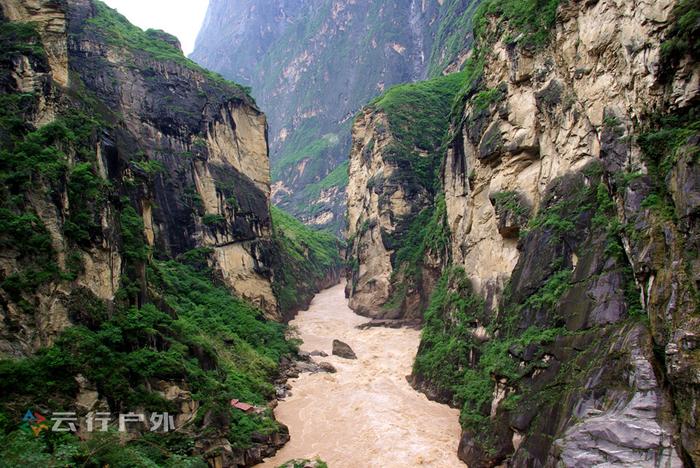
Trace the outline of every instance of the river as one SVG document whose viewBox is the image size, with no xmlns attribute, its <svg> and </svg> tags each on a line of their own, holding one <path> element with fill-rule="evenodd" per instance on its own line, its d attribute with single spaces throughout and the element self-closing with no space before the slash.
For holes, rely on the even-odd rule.
<svg viewBox="0 0 700 468">
<path fill-rule="evenodd" d="M 372 328 L 360 331 L 356 326 L 369 321 L 349 309 L 342 284 L 321 292 L 315 297 L 308 310 L 300 312 L 290 324 L 297 329 L 303 343 L 301 349 L 305 351 L 321 350 L 331 354 L 333 338 L 344 341 L 355 351 L 358 360 L 348 360 L 336 356 L 314 357 L 317 362 L 326 361 L 336 367 L 337 373 L 302 374 L 299 378 L 290 380 L 293 395 L 280 403 L 275 410 L 276 418 L 289 427 L 291 440 L 283 449 L 258 467 L 276 467 L 290 459 L 319 457 L 328 463 L 330 468 L 387 467 L 405 468 L 416 467 L 465 467 L 456 456 L 460 432 L 458 410 L 429 400 L 411 387 L 407 381 L 420 340 L 420 331 L 411 329 Z"/>
</svg>

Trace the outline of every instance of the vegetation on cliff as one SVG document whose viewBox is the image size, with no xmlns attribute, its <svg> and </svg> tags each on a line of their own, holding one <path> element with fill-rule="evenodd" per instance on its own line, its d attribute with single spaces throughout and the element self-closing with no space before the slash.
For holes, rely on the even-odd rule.
<svg viewBox="0 0 700 468">
<path fill-rule="evenodd" d="M 467 163 L 448 174 L 451 182 L 460 176 L 469 181 L 458 189 L 475 193 L 497 188 L 503 177 L 508 181 L 498 194 L 489 193 L 503 239 L 516 239 L 515 234 L 501 230 L 499 210 L 524 217 L 516 221 L 518 261 L 503 292 L 505 275 L 490 279 L 476 271 L 469 272 L 487 304 L 486 308 L 452 266 L 447 269 L 433 294 L 414 371 L 415 382 L 432 396 L 461 405 L 464 431 L 459 456 L 470 465 L 495 465 L 504 462 L 517 466 L 546 463 L 557 457 L 575 457 L 589 449 L 618 444 L 614 435 L 601 440 L 593 426 L 619 414 L 625 437 L 641 428 L 658 428 L 674 439 L 666 424 L 683 426 L 673 444 L 646 440 L 646 453 L 661 460 L 697 459 L 698 451 L 694 406 L 698 384 L 689 377 L 697 363 L 696 355 L 675 353 L 697 328 L 697 209 L 698 116 L 693 86 L 684 78 L 696 72 L 698 12 L 697 1 L 677 1 L 664 32 L 650 41 L 651 50 L 660 51 L 659 67 L 652 70 L 622 70 L 614 60 L 603 65 L 632 79 L 642 76 L 655 82 L 643 91 L 631 91 L 624 98 L 638 107 L 617 107 L 619 95 L 602 96 L 603 116 L 585 108 L 591 101 L 578 101 L 569 85 L 557 81 L 566 69 L 550 74 L 544 69 L 568 56 L 548 46 L 560 1 L 487 1 L 483 2 L 474 20 L 477 48 L 465 67 L 467 78 L 453 109 L 454 161 Z M 589 126 L 598 119 L 599 136 L 586 155 L 598 155 L 602 161 L 549 183 L 543 198 L 535 197 L 537 211 L 525 217 L 530 208 L 520 204 L 519 179 L 509 179 L 510 164 L 524 155 L 535 159 L 551 157 L 544 143 L 548 131 L 565 133 L 566 122 L 582 122 Z M 503 115 L 518 111 L 520 93 L 534 91 L 537 101 L 536 146 L 514 144 L 506 128 L 517 120 Z M 643 419 L 631 402 L 641 394 L 640 386 L 660 393 L 658 408 L 674 407 L 675 415 Z M 559 10 L 567 25 L 557 30 L 559 44 L 581 43 L 589 32 L 578 30 L 580 41 L 567 36 L 579 13 L 584 17 L 594 11 L 586 5 L 570 4 Z M 481 222 L 477 196 L 466 195 L 463 200 L 467 213 L 456 217 L 468 220 L 463 227 L 474 232 L 470 225 Z M 471 248 L 483 231 L 452 246 L 473 267 L 481 252 Z M 557 149 L 554 159 L 580 156 L 579 150 Z M 604 12 L 616 19 L 629 5 L 617 5 Z M 508 68 L 488 62 L 505 54 Z M 582 414 L 581 408 L 594 401 L 595 413 Z M 597 80 L 584 78 L 576 86 L 577 91 Z M 507 70 L 511 73 L 501 84 L 491 84 Z M 673 396 L 665 398 L 660 388 L 673 388 Z M 534 59 L 534 68 L 520 60 Z M 607 32 L 594 31 L 604 41 Z M 651 368 L 663 370 L 646 377 Z M 577 55 L 573 63 L 587 62 Z"/>
<path fill-rule="evenodd" d="M 516 41 L 523 46 L 536 48 L 544 46 L 549 40 L 556 18 L 556 11 L 561 0 L 485 0 L 479 7 L 473 21 L 474 25 L 474 36 L 484 40 L 489 33 L 487 32 L 488 24 L 491 18 L 497 18 L 500 25 L 510 28 L 510 35 L 506 38 L 508 42 Z M 495 31 L 503 32 L 498 27 Z"/>
<path fill-rule="evenodd" d="M 178 39 L 162 31 L 150 29 L 145 31 L 132 24 L 122 15 L 99 0 L 94 0 L 95 15 L 86 22 L 88 30 L 98 34 L 106 43 L 132 53 L 145 53 L 155 60 L 180 65 L 198 72 L 230 93 L 249 104 L 255 104 L 250 94 L 250 88 L 242 86 L 234 82 L 226 80 L 220 75 L 198 65 L 193 61 L 184 56 L 181 49 L 176 44 Z M 171 40 L 165 40 L 168 36 Z"/>
<path fill-rule="evenodd" d="M 462 54 L 466 54 L 473 38 L 472 33 L 472 24 L 475 11 L 480 3 L 470 0 L 447 0 L 442 3 L 438 19 L 435 23 L 437 27 L 428 65 L 428 77 L 438 77 L 447 67 L 457 62 Z"/>
<path fill-rule="evenodd" d="M 282 210 L 273 206 L 271 210 L 275 242 L 277 246 L 275 265 L 275 280 L 273 284 L 282 312 L 288 316 L 300 309 L 306 307 L 320 288 L 332 285 L 339 278 L 343 263 L 340 254 L 341 242 L 331 233 L 313 230 Z"/>
<path fill-rule="evenodd" d="M 693 60 L 697 61 L 700 56 L 700 1 L 696 0 L 681 0 L 676 3 L 672 12 L 672 25 L 661 47 L 661 71 L 664 78 L 668 77 L 671 71 L 675 69 L 684 58 L 689 57 Z"/>
<path fill-rule="evenodd" d="M 3 253 L 0 289 L 3 316 L 0 372 L 0 466 L 206 466 L 202 456 L 218 440 L 228 441 L 236 454 L 285 432 L 265 406 L 274 395 L 273 384 L 282 357 L 296 353 L 296 342 L 285 340 L 285 325 L 265 320 L 261 310 L 233 295 L 213 266 L 212 249 L 201 247 L 174 255 L 175 246 L 149 242 L 144 215 L 160 180 L 174 181 L 144 141 L 136 141 L 115 119 L 118 109 L 105 103 L 78 73 L 71 72 L 71 89 L 63 90 L 52 83 L 45 51 L 35 25 L 1 20 L 0 25 L 0 243 Z M 141 31 L 98 1 L 89 4 L 97 13 L 80 32 L 129 54 L 148 54 L 151 59 L 185 67 L 203 76 L 202 87 L 219 90 L 215 98 L 253 105 L 244 89 L 196 66 L 159 33 Z M 76 411 L 82 419 L 91 410 L 124 413 L 166 412 L 186 420 L 178 431 L 151 433 L 146 429 L 129 438 L 112 430 L 82 441 L 75 434 L 44 431 L 38 437 L 22 429 L 22 418 L 29 409 L 47 415 L 60 411 Z M 105 246 L 109 246 L 109 274 L 120 277 L 114 300 L 101 300 L 85 286 L 85 272 L 96 265 Z M 192 203 L 178 227 L 201 220 L 204 230 L 231 223 L 220 215 L 201 215 L 201 197 L 192 189 Z M 19 91 L 12 71 L 26 59 L 35 84 L 32 92 Z M 41 341 L 49 343 L 33 354 L 42 320 L 65 320 L 62 332 L 47 330 Z M 252 218 L 255 193 L 248 191 L 240 199 L 230 198 L 229 204 Z M 238 399 L 259 406 L 260 412 L 246 413 L 231 408 L 230 399 Z M 55 107 L 55 117 L 48 123 L 34 123 L 47 104 Z M 336 259 L 314 256 L 314 267 L 324 268 Z M 175 106 L 168 110 L 175 119 L 191 117 Z M 179 125 L 182 141 L 191 141 L 190 129 Z M 326 248 L 325 240 L 317 245 L 307 238 L 302 239 L 314 249 Z M 181 157 L 176 162 L 186 169 L 195 162 Z M 154 88 L 162 77 L 148 68 Z M 187 190 L 175 183 L 167 187 L 174 193 Z"/>
<path fill-rule="evenodd" d="M 421 301 L 427 300 L 428 291 L 423 291 L 422 283 L 426 255 L 443 260 L 447 255 L 449 230 L 446 225 L 445 200 L 438 195 L 440 187 L 439 174 L 449 127 L 451 103 L 463 84 L 465 73 L 455 73 L 426 81 L 395 86 L 369 104 L 364 110 L 364 115 L 375 114 L 380 117 L 374 131 L 388 142 L 376 156 L 381 158 L 386 169 L 383 175 L 371 177 L 367 189 L 378 195 L 378 212 L 388 209 L 395 194 L 396 187 L 400 187 L 410 210 L 392 220 L 392 228 L 379 227 L 384 248 L 391 253 L 390 295 L 383 306 L 383 314 L 403 316 L 407 301 L 413 300 L 416 292 L 424 296 Z M 357 265 L 363 261 L 367 230 L 377 225 L 377 220 L 368 219 L 360 213 L 359 221 L 361 225 L 352 227 L 353 236 L 349 240 L 350 264 Z M 362 159 L 375 152 L 372 140 L 363 150 Z M 359 269 L 353 269 L 352 274 L 353 289 L 360 281 Z"/>
<path fill-rule="evenodd" d="M 560 179 L 552 184 L 540 211 L 521 234 L 522 256 L 496 315 L 489 313 L 482 298 L 472 291 L 471 282 L 461 267 L 447 267 L 431 297 L 430 305 L 426 311 L 421 343 L 414 367 L 414 381 L 440 399 L 461 406 L 461 425 L 486 449 L 498 453 L 496 425 L 501 424 L 491 405 L 496 385 L 501 385 L 506 398 L 499 404 L 499 414 L 513 414 L 527 407 L 516 405 L 520 400 L 528 399 L 528 408 L 544 407 L 578 386 L 588 367 L 567 374 L 557 373 L 545 357 L 562 338 L 586 341 L 600 332 L 607 337 L 610 330 L 605 327 L 583 329 L 589 309 L 573 307 L 573 303 L 591 301 L 585 293 L 598 275 L 615 275 L 623 280 L 626 313 L 632 322 L 639 320 L 638 290 L 625 259 L 612 201 L 601 179 L 601 169 L 594 165 L 578 176 Z M 610 260 L 604 271 L 597 271 L 591 280 L 580 273 L 574 276 L 569 247 L 579 256 L 584 264 L 599 255 L 609 256 Z M 552 368 L 550 388 L 546 391 L 533 387 L 532 374 Z M 537 255 L 538 259 L 531 260 L 530 255 Z"/>
<path fill-rule="evenodd" d="M 112 308 L 85 289 L 73 290 L 67 306 L 75 325 L 67 329 L 52 346 L 31 357 L 0 361 L 0 419 L 4 420 L 0 458 L 20 464 L 38 458 L 47 463 L 74 463 L 89 466 L 126 466 L 133 460 L 168 466 L 190 456 L 201 431 L 223 431 L 236 448 L 250 447 L 253 433 L 266 434 L 279 429 L 269 410 L 260 415 L 245 414 L 231 409 L 229 401 L 234 398 L 263 406 L 274 393 L 270 380 L 275 375 L 280 357 L 295 352 L 293 344 L 285 340 L 283 325 L 265 321 L 260 311 L 231 295 L 229 291 L 213 282 L 201 252 L 192 252 L 178 261 L 152 262 L 148 268 L 148 284 L 153 298 L 139 308 L 123 301 Z M 179 403 L 167 400 L 158 382 L 175 382 L 190 393 L 200 407 L 183 431 L 137 439 L 125 446 L 115 442 L 115 434 L 103 446 L 100 440 L 79 441 L 76 437 L 48 432 L 36 439 L 17 429 L 26 410 L 70 411 L 80 391 L 79 375 L 91 382 L 112 411 L 128 412 L 136 410 L 180 412 Z"/>
<path fill-rule="evenodd" d="M 395 86 L 369 104 L 367 109 L 381 111 L 388 117 L 389 131 L 393 137 L 393 144 L 385 151 L 387 160 L 398 164 L 407 173 L 402 175 L 414 174 L 418 183 L 434 194 L 440 176 L 436 172 L 440 167 L 443 145 L 449 126 L 449 110 L 455 96 L 464 83 L 465 73 L 459 72 L 425 81 Z"/>
</svg>

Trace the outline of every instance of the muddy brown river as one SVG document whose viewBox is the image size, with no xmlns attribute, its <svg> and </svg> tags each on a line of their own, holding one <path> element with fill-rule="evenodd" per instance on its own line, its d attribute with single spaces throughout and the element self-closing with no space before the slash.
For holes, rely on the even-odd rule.
<svg viewBox="0 0 700 468">
<path fill-rule="evenodd" d="M 429 400 L 422 394 L 413 390 L 406 380 L 419 344 L 420 332 L 416 330 L 379 328 L 360 330 L 355 327 L 369 320 L 355 314 L 348 306 L 341 284 L 317 294 L 308 311 L 303 311 L 291 322 L 304 342 L 300 349 L 305 351 L 322 350 L 330 355 L 334 338 L 349 344 L 358 356 L 358 360 L 348 360 L 336 356 L 312 357 L 318 362 L 325 361 L 335 365 L 337 373 L 302 374 L 298 379 L 290 380 L 293 395 L 280 403 L 275 410 L 276 417 L 290 428 L 291 441 L 273 457 L 257 467 L 275 467 L 291 459 L 320 457 L 332 468 L 385 467 L 465 467 L 456 456 L 460 431 L 458 410 Z"/>
</svg>

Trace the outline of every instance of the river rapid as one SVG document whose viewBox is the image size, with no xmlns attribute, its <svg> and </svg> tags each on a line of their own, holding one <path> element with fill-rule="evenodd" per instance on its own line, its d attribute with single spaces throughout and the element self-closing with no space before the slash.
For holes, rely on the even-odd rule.
<svg viewBox="0 0 700 468">
<path fill-rule="evenodd" d="M 460 432 L 458 410 L 429 400 L 410 386 L 405 377 L 410 374 L 420 339 L 420 332 L 412 329 L 372 328 L 360 331 L 356 326 L 369 321 L 349 309 L 342 284 L 321 292 L 314 299 L 308 310 L 300 312 L 290 325 L 296 328 L 303 343 L 301 349 L 309 352 L 317 350 L 328 352 L 329 357 L 312 357 L 317 362 L 329 362 L 337 368 L 337 373 L 302 374 L 299 378 L 290 380 L 293 395 L 280 403 L 275 410 L 276 418 L 289 427 L 291 440 L 283 449 L 258 467 L 275 467 L 291 459 L 320 457 L 332 468 L 385 467 L 465 467 L 456 456 Z M 331 355 L 333 338 L 345 341 L 354 351 L 359 359 L 349 360 Z"/>
</svg>

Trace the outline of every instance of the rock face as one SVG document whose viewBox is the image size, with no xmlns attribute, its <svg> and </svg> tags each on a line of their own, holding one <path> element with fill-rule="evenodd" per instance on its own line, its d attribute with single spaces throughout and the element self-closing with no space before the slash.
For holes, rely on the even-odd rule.
<svg viewBox="0 0 700 468">
<path fill-rule="evenodd" d="M 252 86 L 254 94 L 270 118 L 274 202 L 309 224 L 342 232 L 344 228 L 345 190 L 347 182 L 347 167 L 344 163 L 350 144 L 350 129 L 353 117 L 363 104 L 395 84 L 438 75 L 447 66 L 464 60 L 460 53 L 471 40 L 468 23 L 460 20 L 463 9 L 473 9 L 478 2 L 461 0 L 430 1 L 366 0 L 299 0 L 249 0 L 233 2 L 217 0 L 211 2 L 192 57 L 197 62 L 234 80 Z"/>
<path fill-rule="evenodd" d="M 441 149 L 442 139 L 449 126 L 448 113 L 453 98 L 461 86 L 463 73 L 411 85 L 396 87 L 366 107 L 356 118 L 353 127 L 353 144 L 350 154 L 347 210 L 348 232 L 348 262 L 351 266 L 346 289 L 350 307 L 360 314 L 381 319 L 403 319 L 419 321 L 447 255 L 447 247 L 444 199 L 437 194 L 439 183 L 437 175 L 442 156 Z M 421 101 L 425 106 L 416 106 Z"/>
<path fill-rule="evenodd" d="M 163 43 L 164 50 L 175 58 L 168 60 L 115 42 L 106 31 L 90 24 L 101 8 L 88 1 L 69 1 L 65 7 L 55 2 L 16 2 L 8 0 L 1 3 L 4 16 L 12 21 L 36 21 L 46 55 L 46 62 L 30 56 L 12 58 L 10 79 L 2 81 L 6 92 L 34 93 L 38 98 L 29 119 L 39 126 L 56 120 L 66 101 L 87 95 L 103 104 L 108 126 L 89 143 L 96 156 L 94 171 L 103 182 L 120 187 L 118 196 L 93 207 L 94 226 L 87 236 L 74 243 L 67 226 L 74 221 L 70 215 L 80 208 L 68 184 L 47 195 L 40 188 L 28 194 L 26 209 L 36 214 L 48 231 L 59 268 L 73 261 L 82 264 L 81 271 L 72 282 L 55 281 L 13 298 L 4 296 L 3 316 L 24 332 L 2 330 L 2 351 L 11 354 L 21 354 L 51 343 L 52 337 L 70 323 L 62 303 L 76 285 L 86 288 L 100 299 L 113 300 L 123 273 L 122 241 L 115 229 L 122 203 L 130 205 L 143 220 L 143 234 L 149 245 L 163 256 L 175 257 L 196 248 L 212 248 L 212 261 L 222 278 L 236 293 L 261 307 L 270 318 L 279 318 L 269 272 L 270 252 L 269 183 L 265 117 L 242 90 L 187 62 L 171 44 Z M 4 255 L 1 272 L 4 278 L 20 274 L 25 264 L 17 255 Z M 36 307 L 36 316 L 28 317 L 17 308 L 20 297 Z"/>
<path fill-rule="evenodd" d="M 332 347 L 332 354 L 347 359 L 358 359 L 354 352 L 349 345 L 341 341 L 337 340 L 333 340 Z"/>
<path fill-rule="evenodd" d="M 226 282 L 238 294 L 264 309 L 272 319 L 276 316 L 276 302 L 270 286 L 268 252 L 271 232 L 268 204 L 270 190 L 265 117 L 241 90 L 233 89 L 199 70 L 172 61 L 158 62 L 135 51 L 125 53 L 110 47 L 107 38 L 92 30 L 86 22 L 96 12 L 87 2 L 74 2 L 69 5 L 71 16 L 69 23 L 71 66 L 86 88 L 123 118 L 125 129 L 112 136 L 114 145 L 102 148 L 103 162 L 109 179 L 119 175 L 108 171 L 112 168 L 120 169 L 118 152 L 122 144 L 140 142 L 134 151 L 149 161 L 156 161 L 165 168 L 153 177 L 153 186 L 140 203 L 149 241 L 159 250 L 174 257 L 196 247 L 213 248 L 216 265 Z"/>
<path fill-rule="evenodd" d="M 551 38 L 539 42 L 487 8 L 462 102 L 463 111 L 454 122 L 454 138 L 443 163 L 443 181 L 452 267 L 445 271 L 426 313 L 426 325 L 413 376 L 414 383 L 435 398 L 465 406 L 459 456 L 470 466 L 586 466 L 609 464 L 624 466 L 681 466 L 699 463 L 698 439 L 698 265 L 696 254 L 698 244 L 697 163 L 687 156 L 698 148 L 696 110 L 700 69 L 692 52 L 669 53 L 668 43 L 684 32 L 677 21 L 692 6 L 670 0 L 647 3 L 623 2 L 562 2 L 552 20 Z M 441 372 L 432 370 L 440 362 Z"/>
<path fill-rule="evenodd" d="M 330 373 L 336 373 L 337 369 L 331 364 L 327 362 L 319 362 L 319 367 L 322 371 Z"/>
</svg>

